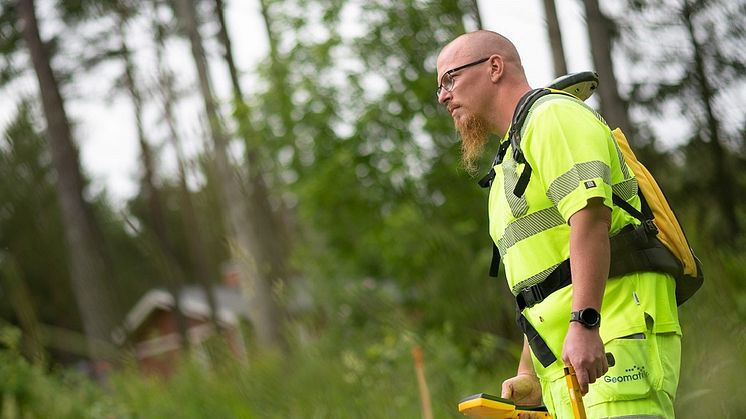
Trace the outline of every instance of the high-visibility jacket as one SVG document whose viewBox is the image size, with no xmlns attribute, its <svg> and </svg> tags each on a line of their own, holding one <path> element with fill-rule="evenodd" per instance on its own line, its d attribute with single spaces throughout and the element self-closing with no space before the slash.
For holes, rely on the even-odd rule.
<svg viewBox="0 0 746 419">
<path fill-rule="evenodd" d="M 524 193 L 519 197 L 514 194 L 514 189 L 526 165 L 515 161 L 509 148 L 502 163 L 494 167 L 496 173 L 491 185 L 489 201 L 490 233 L 502 257 L 509 286 L 514 294 L 529 286 L 542 282 L 556 267 L 569 258 L 570 217 L 586 206 L 589 199 L 600 198 L 612 211 L 611 236 L 628 225 L 640 223 L 633 216 L 612 203 L 612 191 L 636 208 L 640 208 L 635 176 L 626 164 L 609 128 L 600 116 L 581 101 L 555 95 L 548 95 L 539 99 L 531 108 L 531 112 L 522 128 L 521 150 L 526 161 L 533 171 Z M 675 299 L 673 295 L 674 281 L 668 274 L 645 272 L 610 279 L 606 285 L 602 310 L 601 336 L 605 342 L 614 338 L 645 331 L 647 317 L 654 321 L 653 331 L 657 333 L 670 332 L 680 333 Z M 568 326 L 572 289 L 571 285 L 557 291 L 535 306 L 523 309 L 523 314 L 544 339 L 559 360 L 548 368 L 537 371 L 540 376 L 562 374 L 561 349 Z"/>
</svg>

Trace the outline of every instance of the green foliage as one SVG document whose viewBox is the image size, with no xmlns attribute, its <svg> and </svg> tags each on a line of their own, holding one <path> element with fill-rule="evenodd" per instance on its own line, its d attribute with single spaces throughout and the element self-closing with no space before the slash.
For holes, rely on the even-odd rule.
<svg viewBox="0 0 746 419">
<path fill-rule="evenodd" d="M 118 375 L 111 383 L 113 397 L 128 407 L 130 414 L 135 417 L 150 418 L 180 417 L 271 418 L 305 417 L 314 418 L 360 418 L 418 417 L 420 413 L 418 387 L 411 350 L 417 344 L 423 348 L 426 375 L 436 417 L 460 417 L 455 408 L 457 401 L 468 393 L 490 388 L 495 393 L 499 385 L 492 374 L 481 373 L 471 366 L 453 341 L 453 335 L 448 333 L 430 333 L 422 339 L 405 328 L 384 325 L 350 332 L 344 341 L 338 341 L 336 335 L 330 334 L 300 348 L 284 359 L 272 358 L 251 359 L 248 363 L 227 357 L 222 364 L 210 371 L 194 361 L 187 363 L 169 380 L 143 378 L 135 373 Z M 512 360 L 498 364 L 499 369 L 513 369 Z"/>
<path fill-rule="evenodd" d="M 13 253 L 34 300 L 38 302 L 39 318 L 43 321 L 74 329 L 79 321 L 75 310 L 68 310 L 69 302 L 74 300 L 70 286 L 64 244 L 64 235 L 59 206 L 53 184 L 55 180 L 51 165 L 51 158 L 37 126 L 39 122 L 34 116 L 32 102 L 20 102 L 15 118 L 6 128 L 0 143 L 0 242 L 0 249 Z M 12 304 L 6 300 L 1 306 L 2 318 L 9 319 L 15 316 L 8 311 Z M 8 295 L 0 295 L 0 299 L 5 299 Z"/>
<path fill-rule="evenodd" d="M 746 369 L 746 329 L 742 326 L 746 320 L 746 292 L 740 283 L 746 274 L 746 258 L 742 252 L 713 247 L 708 249 L 704 247 L 701 255 L 706 277 L 705 285 L 694 297 L 680 308 L 680 318 L 684 335 L 682 342 L 683 350 L 681 377 L 676 404 L 677 411 L 681 417 L 740 417 L 746 414 L 746 400 L 738 396 L 738 390 L 742 384 Z"/>
<path fill-rule="evenodd" d="M 3 325 L 0 329 L 0 374 L 3 378 L 0 382 L 0 413 L 4 417 L 43 418 L 100 418 L 105 413 L 106 417 L 123 418 L 121 409 L 91 381 L 71 371 L 62 371 L 58 373 L 48 373 L 35 366 L 28 363 L 18 352 L 20 333 L 18 329 Z"/>
<path fill-rule="evenodd" d="M 420 334 L 410 329 L 403 311 L 398 309 L 391 291 L 374 289 L 371 283 L 346 289 L 349 307 L 340 307 L 336 313 L 338 320 L 309 341 L 295 345 L 285 357 L 253 357 L 246 360 L 233 358 L 225 349 L 217 348 L 219 362 L 208 369 L 199 357 L 183 363 L 169 380 L 144 376 L 135 369 L 125 370 L 110 377 L 105 393 L 79 377 L 59 373 L 45 374 L 26 363 L 12 349 L 19 336 L 17 329 L 3 329 L 1 342 L 10 349 L 0 352 L 4 394 L 13 394 L 16 406 L 27 406 L 29 400 L 60 414 L 54 417 L 95 417 L 102 412 L 113 418 L 166 418 L 173 417 L 278 418 L 297 417 L 338 418 L 361 417 L 367 418 L 420 417 L 420 401 L 411 350 L 416 344 L 423 348 L 425 370 L 435 416 L 458 418 L 456 404 L 462 397 L 479 392 L 499 393 L 501 380 L 514 374 L 519 349 L 495 356 L 495 348 L 502 345 L 492 334 L 484 334 L 464 353 L 453 326 Z M 708 285 L 680 309 L 684 331 L 682 372 L 676 407 L 679 417 L 739 417 L 746 412 L 746 404 L 737 395 L 746 362 L 746 334 L 741 326 L 746 319 L 746 292 L 732 280 L 746 274 L 744 256 L 733 252 L 715 251 L 702 255 L 708 276 Z M 733 307 L 732 315 L 714 316 L 724 306 Z M 482 369 L 475 360 L 489 358 L 489 369 Z"/>
<path fill-rule="evenodd" d="M 458 167 L 458 150 L 453 125 L 434 97 L 434 61 L 439 48 L 464 30 L 464 16 L 456 2 L 448 1 L 332 4 L 312 1 L 268 2 L 271 28 L 278 35 L 276 52 L 265 67 L 267 84 L 252 115 L 263 144 L 262 150 L 280 164 L 279 177 L 287 186 L 275 187 L 293 198 L 301 232 L 295 257 L 297 269 L 310 279 L 313 289 L 342 289 L 349 283 L 367 282 L 396 289 L 410 315 L 419 320 L 418 327 L 440 329 L 446 324 L 462 325 L 455 332 L 466 346 L 484 330 L 512 334 L 512 309 L 503 310 L 498 289 L 502 285 L 486 277 L 490 253 L 485 206 L 486 196 Z M 333 306 L 346 302 L 334 292 L 316 293 L 316 304 Z M 344 16 L 361 22 L 358 33 L 343 32 L 339 23 Z M 321 35 L 308 36 L 318 26 L 326 28 Z M 292 72 L 287 72 L 287 63 L 293 63 Z"/>
</svg>

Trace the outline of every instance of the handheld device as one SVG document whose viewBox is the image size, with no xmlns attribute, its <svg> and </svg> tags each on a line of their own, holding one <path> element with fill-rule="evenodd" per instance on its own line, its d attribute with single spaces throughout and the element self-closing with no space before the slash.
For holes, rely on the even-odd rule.
<svg viewBox="0 0 746 419">
<path fill-rule="evenodd" d="M 559 77 L 547 85 L 548 88 L 564 91 L 571 94 L 584 101 L 594 94 L 599 84 L 599 79 L 597 73 L 590 71 L 583 71 L 569 74 Z"/>
<path fill-rule="evenodd" d="M 552 418 L 545 406 L 516 406 L 512 400 L 505 399 L 485 393 L 480 393 L 466 397 L 459 402 L 459 412 L 467 416 L 474 418 L 497 419 L 507 419 L 518 418 L 520 413 L 533 413 L 534 417 L 547 418 Z"/>
</svg>

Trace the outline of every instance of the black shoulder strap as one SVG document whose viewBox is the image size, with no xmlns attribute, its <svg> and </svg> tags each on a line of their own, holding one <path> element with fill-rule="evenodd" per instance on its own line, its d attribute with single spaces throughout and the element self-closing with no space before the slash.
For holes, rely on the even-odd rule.
<svg viewBox="0 0 746 419">
<path fill-rule="evenodd" d="M 534 89 L 526 93 L 519 101 L 514 112 L 509 133 L 509 138 L 512 148 L 512 154 L 517 163 L 525 163 L 525 159 L 520 148 L 521 132 L 523 126 L 534 103 L 540 98 L 553 92 L 551 90 L 544 88 L 540 88 L 538 89 Z"/>
<path fill-rule="evenodd" d="M 507 151 L 508 146 L 510 146 L 510 141 L 506 141 L 501 143 L 499 147 L 495 157 L 490 167 L 490 171 L 482 178 L 478 182 L 479 186 L 483 188 L 487 188 L 491 187 L 492 182 L 496 175 L 494 167 L 501 164 Z"/>
<path fill-rule="evenodd" d="M 615 204 L 640 221 L 644 222 L 651 217 L 644 216 L 643 212 L 639 211 L 626 201 L 618 195 L 616 193 L 612 193 L 612 200 L 614 204 Z M 641 196 L 643 194 L 638 194 Z"/>
<path fill-rule="evenodd" d="M 534 103 L 541 97 L 554 92 L 546 88 L 539 88 L 531 90 L 522 96 L 515 109 L 511 122 L 511 126 L 508 135 L 508 141 L 501 143 L 489 172 L 478 183 L 481 187 L 486 188 L 490 187 L 495 176 L 494 166 L 501 164 L 507 151 L 507 146 L 512 146 L 512 150 L 513 158 L 519 163 L 525 163 L 525 159 L 520 148 L 520 140 L 521 130 L 528 116 L 530 110 Z M 517 196 L 522 196 L 529 181 L 531 170 L 527 165 L 514 191 Z"/>
</svg>

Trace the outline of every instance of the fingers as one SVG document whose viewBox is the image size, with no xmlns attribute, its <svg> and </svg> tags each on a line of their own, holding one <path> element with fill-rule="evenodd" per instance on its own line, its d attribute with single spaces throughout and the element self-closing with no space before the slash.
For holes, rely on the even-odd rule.
<svg viewBox="0 0 746 419">
<path fill-rule="evenodd" d="M 604 357 L 603 359 L 587 367 L 578 366 L 575 370 L 577 379 L 581 389 L 581 393 L 584 395 L 588 392 L 589 384 L 593 383 L 607 372 L 609 368 L 608 363 Z"/>
<path fill-rule="evenodd" d="M 600 368 L 596 371 L 595 378 L 591 383 L 595 382 L 595 380 L 599 379 L 605 374 L 605 370 L 602 368 Z"/>
<path fill-rule="evenodd" d="M 513 387 L 510 381 L 511 380 L 507 380 L 502 383 L 501 398 L 508 399 L 512 399 L 513 395 Z"/>
<path fill-rule="evenodd" d="M 582 395 L 586 395 L 588 391 L 589 381 L 589 376 L 587 371 L 585 368 L 575 369 L 576 376 L 580 389 Z"/>
</svg>

